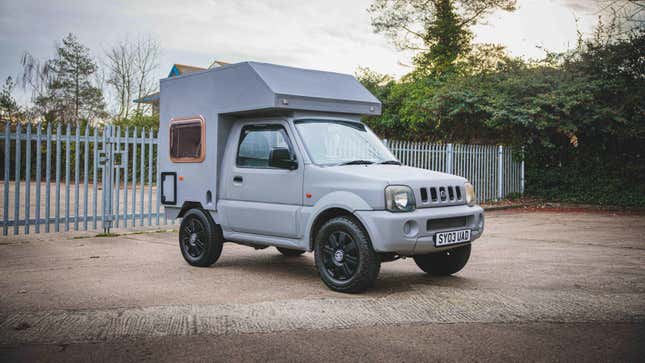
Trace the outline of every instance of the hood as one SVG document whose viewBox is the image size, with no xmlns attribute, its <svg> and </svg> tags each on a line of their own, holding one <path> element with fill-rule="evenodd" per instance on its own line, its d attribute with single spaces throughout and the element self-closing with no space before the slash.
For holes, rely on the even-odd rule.
<svg viewBox="0 0 645 363">
<path fill-rule="evenodd" d="M 327 167 L 328 170 L 332 170 L 336 173 L 342 174 L 353 175 L 359 177 L 382 181 L 391 184 L 411 185 L 409 184 L 427 184 L 428 182 L 465 183 L 466 179 L 462 177 L 451 174 L 406 166 L 390 165 L 371 164 L 367 165 L 353 165 L 335 166 Z"/>
<path fill-rule="evenodd" d="M 352 165 L 320 167 L 321 166 L 310 165 L 306 173 L 306 183 L 310 189 L 315 191 L 314 196 L 319 195 L 321 196 L 333 191 L 342 190 L 353 192 L 361 197 L 376 209 L 382 209 L 384 205 L 384 188 L 389 185 L 407 185 L 413 190 L 418 208 L 455 205 L 465 204 L 465 197 L 464 184 L 467 180 L 460 176 L 406 166 L 370 164 L 368 165 Z M 308 202 L 315 203 L 315 197 Z M 440 199 L 445 195 L 445 200 Z M 436 201 L 431 200 L 435 197 Z"/>
</svg>

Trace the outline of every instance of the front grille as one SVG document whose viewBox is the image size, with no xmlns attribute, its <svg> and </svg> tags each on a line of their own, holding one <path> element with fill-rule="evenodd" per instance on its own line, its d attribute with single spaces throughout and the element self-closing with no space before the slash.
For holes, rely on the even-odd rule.
<svg viewBox="0 0 645 363">
<path fill-rule="evenodd" d="M 421 201 L 424 204 L 436 205 L 447 204 L 454 204 L 458 202 L 463 201 L 463 195 L 462 190 L 460 186 L 446 185 L 448 186 L 428 187 L 430 188 L 423 187 L 419 189 L 419 193 Z"/>
<path fill-rule="evenodd" d="M 463 216 L 461 217 L 444 218 L 436 219 L 431 219 L 427 220 L 426 228 L 428 231 L 433 230 L 439 230 L 459 228 L 467 226 L 469 217 L 467 216 Z"/>
</svg>

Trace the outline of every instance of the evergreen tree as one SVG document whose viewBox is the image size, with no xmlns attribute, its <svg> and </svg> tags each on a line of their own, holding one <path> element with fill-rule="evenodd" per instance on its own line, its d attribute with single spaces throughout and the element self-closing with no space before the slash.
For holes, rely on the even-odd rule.
<svg viewBox="0 0 645 363">
<path fill-rule="evenodd" d="M 15 99 L 12 94 L 15 84 L 13 81 L 12 77 L 8 77 L 5 81 L 5 83 L 0 93 L 0 119 L 12 121 L 19 111 L 19 107 Z"/>
<path fill-rule="evenodd" d="M 104 99 L 101 89 L 96 86 L 93 78 L 97 70 L 97 65 L 91 56 L 88 48 L 81 44 L 75 36 L 71 33 L 63 39 L 61 46 L 57 47 L 56 57 L 48 62 L 49 71 L 52 76 L 47 93 L 36 98 L 35 103 L 45 109 L 51 110 L 52 115 L 45 115 L 49 119 L 53 118 L 61 122 L 77 122 L 81 120 L 92 120 L 106 116 Z"/>
</svg>

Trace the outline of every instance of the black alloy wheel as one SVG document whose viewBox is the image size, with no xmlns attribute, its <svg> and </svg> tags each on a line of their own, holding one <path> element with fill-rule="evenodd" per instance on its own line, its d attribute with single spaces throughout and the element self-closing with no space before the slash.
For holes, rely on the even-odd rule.
<svg viewBox="0 0 645 363">
<path fill-rule="evenodd" d="M 368 235 L 357 220 L 349 216 L 339 216 L 326 221 L 317 233 L 315 239 L 315 262 L 322 280 L 331 290 L 351 293 L 363 291 L 374 284 L 380 269 L 380 258 L 373 250 Z"/>
<path fill-rule="evenodd" d="M 343 231 L 333 231 L 324 242 L 322 247 L 324 267 L 331 278 L 339 282 L 347 281 L 356 273 L 359 261 L 358 246 L 352 237 L 347 233 Z"/>
<path fill-rule="evenodd" d="M 206 246 L 205 244 L 208 238 L 205 230 L 205 226 L 196 218 L 189 218 L 182 230 L 181 239 L 183 251 L 193 259 L 200 259 L 206 251 Z"/>
<path fill-rule="evenodd" d="M 223 243 L 223 239 L 220 228 L 212 222 L 203 210 L 199 209 L 192 209 L 185 214 L 180 226 L 179 237 L 179 242 L 181 251 L 184 258 L 190 265 L 203 267 L 212 265 L 218 259 L 221 254 Z"/>
</svg>

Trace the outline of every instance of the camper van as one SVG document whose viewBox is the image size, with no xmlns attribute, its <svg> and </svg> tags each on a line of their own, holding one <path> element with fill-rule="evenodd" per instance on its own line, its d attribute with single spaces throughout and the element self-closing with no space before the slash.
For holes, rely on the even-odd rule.
<svg viewBox="0 0 645 363">
<path fill-rule="evenodd" d="M 361 117 L 381 114 L 381 103 L 351 75 L 251 62 L 245 62 L 160 80 L 159 172 L 162 201 L 167 218 L 180 218 L 179 247 L 184 259 L 192 266 L 208 267 L 219 259 L 225 241 L 262 249 L 272 246 L 289 259 L 311 251 L 322 281 L 333 290 L 341 292 L 361 292 L 373 285 L 379 273 L 381 263 L 411 256 L 420 269 L 433 276 L 453 275 L 465 266 L 470 256 L 472 242 L 482 235 L 484 228 L 483 209 L 476 204 L 473 186 L 465 178 L 433 171 L 403 166 L 374 133 L 361 121 Z"/>
</svg>

